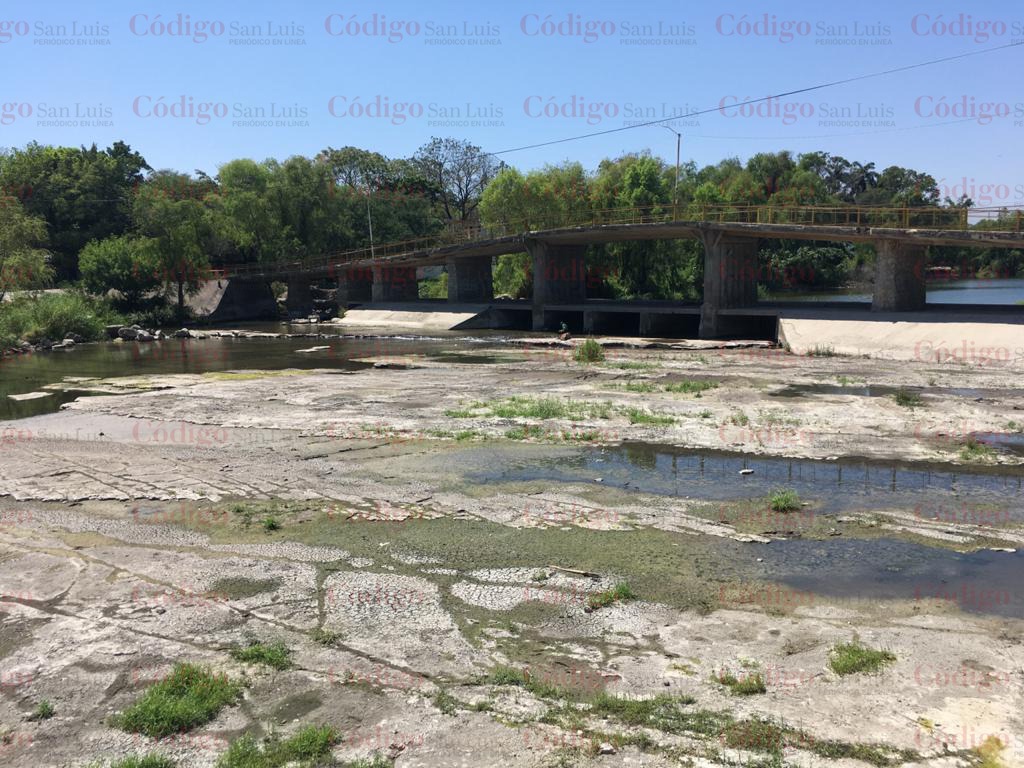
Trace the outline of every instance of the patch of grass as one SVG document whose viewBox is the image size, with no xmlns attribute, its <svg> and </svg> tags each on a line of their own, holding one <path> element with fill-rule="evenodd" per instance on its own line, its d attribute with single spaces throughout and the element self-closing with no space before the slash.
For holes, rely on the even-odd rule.
<svg viewBox="0 0 1024 768">
<path fill-rule="evenodd" d="M 705 409 L 697 413 L 697 417 L 702 419 L 713 418 L 713 412 L 707 409 Z"/>
<path fill-rule="evenodd" d="M 630 362 L 609 362 L 605 364 L 610 367 L 625 370 L 644 370 L 642 371 L 652 370 L 658 367 L 656 364 L 647 362 Z"/>
<path fill-rule="evenodd" d="M 998 454 L 992 447 L 978 441 L 973 437 L 969 437 L 965 443 L 961 448 L 959 455 L 960 459 L 967 462 L 986 462 L 994 460 Z"/>
<path fill-rule="evenodd" d="M 649 699 L 628 699 L 602 693 L 596 696 L 591 704 L 590 714 L 616 719 L 625 725 L 654 728 L 670 734 L 694 733 L 709 736 L 719 736 L 733 719 L 726 713 L 704 710 L 687 711 L 683 708 L 694 703 L 694 698 L 662 694 Z"/>
<path fill-rule="evenodd" d="M 480 436 L 480 433 L 475 430 L 462 430 L 454 434 L 454 439 L 460 442 L 474 439 Z"/>
<path fill-rule="evenodd" d="M 280 670 L 289 669 L 292 664 L 291 659 L 292 651 L 280 641 L 268 644 L 253 640 L 248 646 L 241 648 L 235 648 L 230 651 L 230 655 L 236 660 L 244 663 L 261 664 Z"/>
<path fill-rule="evenodd" d="M 698 396 L 703 392 L 719 387 L 718 382 L 695 380 L 683 380 L 685 381 L 675 382 L 664 385 L 664 391 L 673 393 L 694 394 Z"/>
<path fill-rule="evenodd" d="M 563 400 L 556 398 L 533 398 L 516 396 L 488 405 L 490 415 L 501 418 L 531 418 L 540 420 L 563 419 L 578 421 L 588 418 L 611 418 L 611 405 L 607 403 L 597 403 Z"/>
<path fill-rule="evenodd" d="M 186 663 L 179 663 L 167 678 L 150 686 L 138 701 L 112 718 L 112 725 L 128 732 L 143 734 L 152 738 L 162 738 L 172 734 L 185 732 L 212 720 L 222 708 L 235 702 L 241 693 L 241 686 L 222 674 L 216 675 L 206 668 Z"/>
<path fill-rule="evenodd" d="M 433 704 L 442 714 L 454 716 L 457 711 L 458 703 L 457 699 L 444 689 L 440 689 L 435 695 L 433 699 Z"/>
<path fill-rule="evenodd" d="M 392 768 L 393 762 L 379 753 L 374 753 L 372 757 L 368 758 L 364 758 L 342 764 L 340 768 Z"/>
<path fill-rule="evenodd" d="M 573 353 L 574 360 L 579 363 L 586 364 L 604 361 L 605 357 L 604 351 L 600 344 L 592 338 L 588 338 L 581 344 L 576 347 Z"/>
<path fill-rule="evenodd" d="M 824 345 L 818 344 L 807 351 L 807 356 L 814 357 L 835 357 L 839 356 L 832 345 Z"/>
<path fill-rule="evenodd" d="M 894 394 L 895 401 L 899 406 L 913 409 L 924 405 L 924 401 L 919 394 L 901 389 Z"/>
<path fill-rule="evenodd" d="M 144 756 L 131 756 L 111 763 L 110 768 L 175 768 L 176 764 L 175 761 L 163 755 L 156 753 L 151 753 Z"/>
<path fill-rule="evenodd" d="M 241 577 L 227 577 L 216 580 L 211 586 L 206 595 L 227 599 L 243 599 L 274 591 L 280 585 L 280 581 L 276 579 L 268 579 L 260 580 Z"/>
<path fill-rule="evenodd" d="M 342 634 L 338 632 L 321 628 L 316 628 L 311 633 L 311 639 L 318 644 L 327 647 L 331 647 L 337 644 L 342 638 Z"/>
<path fill-rule="evenodd" d="M 79 335 L 87 341 L 95 341 L 105 338 L 105 326 L 123 321 L 107 301 L 91 297 L 77 291 L 68 291 L 60 294 L 21 295 L 0 305 L 0 337 L 10 344 L 19 339 L 35 342 L 45 339 L 60 341 L 72 334 Z"/>
<path fill-rule="evenodd" d="M 656 391 L 656 388 L 654 384 L 650 382 L 640 381 L 630 381 L 621 387 L 626 391 L 637 393 L 652 393 Z"/>
<path fill-rule="evenodd" d="M 48 719 L 54 716 L 55 710 L 52 704 L 47 700 L 41 700 L 38 704 L 33 712 L 29 715 L 28 719 L 31 721 L 40 721 Z"/>
<path fill-rule="evenodd" d="M 644 409 L 636 408 L 628 408 L 623 411 L 630 423 L 636 425 L 638 424 L 656 426 L 666 426 L 676 423 L 676 418 L 669 416 L 656 414 Z"/>
<path fill-rule="evenodd" d="M 786 743 L 786 730 L 781 724 L 766 718 L 755 717 L 729 724 L 723 731 L 724 740 L 727 747 L 758 752 L 766 752 L 780 755 Z"/>
<path fill-rule="evenodd" d="M 802 423 L 799 418 L 788 416 L 784 411 L 767 409 L 762 409 L 758 411 L 758 418 L 764 424 L 771 426 L 778 426 L 782 425 L 789 426 L 798 426 Z"/>
<path fill-rule="evenodd" d="M 527 425 L 510 429 L 505 432 L 505 438 L 512 440 L 543 439 L 548 433 L 541 427 L 534 425 Z"/>
<path fill-rule="evenodd" d="M 242 504 L 233 504 L 229 510 L 232 515 L 239 517 L 244 527 L 248 527 L 250 525 L 255 514 L 255 510 Z"/>
<path fill-rule="evenodd" d="M 885 665 L 896 660 L 895 655 L 887 651 L 875 650 L 856 642 L 837 645 L 830 651 L 829 666 L 836 674 L 843 676 L 863 672 L 875 672 Z"/>
<path fill-rule="evenodd" d="M 769 505 L 772 511 L 779 512 L 790 512 L 798 510 L 802 507 L 799 496 L 796 491 L 789 489 L 784 489 L 780 488 L 772 491 L 769 497 Z"/>
<path fill-rule="evenodd" d="M 262 521 L 262 526 L 265 532 L 273 532 L 282 529 L 282 524 L 278 518 L 271 514 L 267 514 Z"/>
<path fill-rule="evenodd" d="M 592 595 L 588 599 L 588 606 L 593 609 L 602 608 L 617 602 L 636 599 L 638 597 L 627 582 L 622 582 L 617 584 L 611 589 Z"/>
<path fill-rule="evenodd" d="M 753 674 L 738 678 L 730 672 L 723 671 L 713 677 L 715 681 L 728 688 L 734 695 L 753 695 L 766 693 L 767 689 L 763 678 L 760 673 Z"/>
<path fill-rule="evenodd" d="M 729 416 L 729 421 L 736 426 L 747 426 L 749 423 L 749 417 L 742 411 L 735 411 Z"/>
<path fill-rule="evenodd" d="M 444 412 L 446 417 L 459 419 L 472 418 L 477 415 L 473 410 L 465 409 L 451 409 Z"/>
<path fill-rule="evenodd" d="M 260 743 L 250 735 L 244 735 L 232 742 L 227 751 L 221 756 L 216 764 L 216 768 L 281 768 L 287 765 L 311 767 L 333 765 L 330 759 L 332 746 L 340 740 L 338 732 L 330 726 L 310 726 L 304 727 L 285 741 L 273 735 Z"/>
</svg>

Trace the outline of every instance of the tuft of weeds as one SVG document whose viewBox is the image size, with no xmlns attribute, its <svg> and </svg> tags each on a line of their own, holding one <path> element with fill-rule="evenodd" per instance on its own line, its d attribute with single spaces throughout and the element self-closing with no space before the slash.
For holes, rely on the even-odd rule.
<svg viewBox="0 0 1024 768">
<path fill-rule="evenodd" d="M 282 529 L 282 524 L 276 516 L 272 514 L 267 514 L 262 521 L 263 530 L 269 533 Z"/>
<path fill-rule="evenodd" d="M 40 721 L 52 718 L 55 713 L 55 709 L 49 700 L 41 700 L 38 704 L 33 712 L 29 715 L 28 719 L 31 721 Z"/>
<path fill-rule="evenodd" d="M 280 641 L 268 644 L 253 640 L 248 646 L 241 648 L 235 648 L 230 651 L 230 655 L 236 660 L 244 663 L 261 664 L 280 670 L 288 669 L 292 666 L 291 657 L 292 651 Z"/>
<path fill-rule="evenodd" d="M 894 395 L 895 401 L 897 405 L 911 409 L 924 406 L 924 402 L 921 396 L 917 393 L 903 389 L 899 389 Z"/>
<path fill-rule="evenodd" d="M 112 762 L 110 768 L 175 768 L 176 764 L 175 761 L 164 755 L 156 753 L 151 753 L 144 756 L 131 756 Z"/>
<path fill-rule="evenodd" d="M 583 343 L 576 347 L 573 353 L 573 357 L 576 362 L 583 364 L 595 363 L 604 361 L 605 357 L 604 351 L 601 345 L 594 339 L 588 337 Z"/>
<path fill-rule="evenodd" d="M 664 391 L 672 393 L 693 394 L 699 397 L 701 393 L 718 387 L 718 383 L 713 381 L 691 380 L 685 380 L 664 385 Z"/>
<path fill-rule="evenodd" d="M 658 367 L 656 364 L 647 362 L 616 361 L 605 363 L 610 367 L 625 370 L 636 370 L 647 371 L 652 370 Z"/>
<path fill-rule="evenodd" d="M 552 397 L 534 398 L 516 396 L 488 405 L 490 415 L 501 418 L 531 418 L 540 420 L 563 419 L 578 421 L 588 418 L 597 418 L 606 419 L 611 417 L 611 407 L 609 403 L 598 403 L 564 400 Z"/>
<path fill-rule="evenodd" d="M 667 426 L 675 423 L 677 421 L 674 417 L 656 414 L 640 408 L 626 408 L 624 412 L 630 423 L 635 425 L 639 424 L 657 426 Z"/>
<path fill-rule="evenodd" d="M 747 426 L 749 423 L 749 417 L 742 411 L 737 410 L 730 415 L 729 420 L 734 426 Z"/>
<path fill-rule="evenodd" d="M 887 651 L 872 649 L 857 642 L 836 645 L 831 649 L 829 660 L 829 666 L 836 674 L 843 676 L 863 672 L 875 672 L 885 665 L 896 660 L 895 655 Z"/>
<path fill-rule="evenodd" d="M 994 460 L 998 454 L 992 447 L 980 442 L 971 435 L 961 448 L 959 456 L 962 461 L 969 462 L 988 462 Z"/>
<path fill-rule="evenodd" d="M 798 493 L 791 489 L 784 489 L 780 488 L 772 491 L 769 497 L 769 505 L 772 511 L 784 513 L 795 511 L 801 508 L 801 502 Z"/>
<path fill-rule="evenodd" d="M 637 595 L 626 581 L 617 584 L 611 589 L 592 595 L 588 599 L 588 606 L 592 609 L 596 609 L 608 606 L 616 602 L 637 599 Z"/>
<path fill-rule="evenodd" d="M 454 716 L 457 712 L 458 700 L 442 687 L 433 698 L 433 704 L 442 714 Z"/>
<path fill-rule="evenodd" d="M 513 440 L 542 439 L 547 436 L 547 432 L 542 427 L 534 425 L 527 425 L 511 428 L 505 432 L 505 438 Z"/>
<path fill-rule="evenodd" d="M 304 727 L 291 737 L 283 741 L 277 736 L 268 737 L 261 743 L 251 736 L 247 734 L 233 741 L 226 752 L 221 756 L 216 764 L 216 768 L 281 768 L 287 765 L 305 766 L 311 768 L 333 764 L 329 762 L 332 746 L 340 740 L 338 732 L 330 726 L 310 726 Z"/>
<path fill-rule="evenodd" d="M 767 688 L 763 678 L 760 673 L 751 674 L 738 678 L 731 673 L 724 670 L 713 677 L 716 682 L 728 688 L 733 694 L 746 696 L 766 693 Z"/>
<path fill-rule="evenodd" d="M 807 356 L 812 357 L 822 357 L 827 358 L 839 356 L 832 345 L 826 345 L 818 344 L 807 351 Z"/>
<path fill-rule="evenodd" d="M 185 732 L 212 720 L 222 708 L 235 702 L 241 693 L 241 686 L 222 674 L 216 675 L 206 668 L 186 663 L 179 663 L 167 678 L 149 686 L 140 699 L 122 712 L 114 716 L 111 721 L 114 726 L 129 732 L 143 734 L 152 738 L 162 738 L 173 734 Z"/>
<path fill-rule="evenodd" d="M 327 647 L 335 646 L 342 638 L 342 634 L 338 632 L 321 628 L 316 628 L 311 633 L 311 639 L 318 644 Z"/>
<path fill-rule="evenodd" d="M 1002 759 L 1002 755 L 1005 745 L 998 735 L 990 735 L 985 741 L 973 750 L 979 758 L 978 768 L 1006 768 L 1006 764 Z"/>
</svg>

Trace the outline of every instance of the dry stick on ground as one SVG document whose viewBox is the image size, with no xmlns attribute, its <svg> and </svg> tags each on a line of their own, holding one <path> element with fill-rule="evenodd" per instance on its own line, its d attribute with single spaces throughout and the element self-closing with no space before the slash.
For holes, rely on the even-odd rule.
<svg viewBox="0 0 1024 768">
<path fill-rule="evenodd" d="M 594 579 L 600 579 L 600 574 L 579 570 L 561 567 L 554 565 L 549 565 L 548 568 L 553 570 L 580 575 Z"/>
</svg>

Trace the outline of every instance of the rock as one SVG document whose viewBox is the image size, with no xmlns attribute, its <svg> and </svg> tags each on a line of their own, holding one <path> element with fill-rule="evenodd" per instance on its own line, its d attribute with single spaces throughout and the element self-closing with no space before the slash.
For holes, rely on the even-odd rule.
<svg viewBox="0 0 1024 768">
<path fill-rule="evenodd" d="M 113 339 L 113 343 L 123 345 L 126 341 L 122 338 L 118 337 Z"/>
<path fill-rule="evenodd" d="M 602 742 L 599 747 L 598 752 L 599 754 L 604 755 L 615 754 L 616 752 L 615 748 L 611 744 L 606 742 Z"/>
<path fill-rule="evenodd" d="M 131 340 L 135 340 L 139 331 L 132 327 L 123 327 L 118 330 L 118 337 L 126 341 Z"/>
<path fill-rule="evenodd" d="M 71 333 L 66 337 L 78 345 L 85 342 L 85 338 L 78 334 Z"/>
<path fill-rule="evenodd" d="M 141 342 L 147 342 L 154 341 L 155 337 L 147 331 L 139 330 L 136 334 L 135 340 Z"/>
<path fill-rule="evenodd" d="M 51 348 L 53 350 L 65 350 L 73 348 L 75 345 L 73 341 L 69 339 L 66 339 L 58 343 L 53 344 Z"/>
<path fill-rule="evenodd" d="M 754 473 L 754 469 L 741 469 L 739 472 L 740 475 L 750 475 Z"/>
<path fill-rule="evenodd" d="M 51 349 L 54 343 L 53 341 L 46 338 L 43 338 L 37 342 L 37 347 L 40 349 L 47 350 Z"/>
<path fill-rule="evenodd" d="M 172 335 L 173 338 L 190 338 L 191 334 L 187 328 L 183 328 L 174 332 Z"/>
<path fill-rule="evenodd" d="M 572 337 L 569 332 L 560 332 L 558 335 L 558 339 L 562 341 L 569 341 Z"/>
<path fill-rule="evenodd" d="M 73 346 L 76 344 L 76 340 L 70 337 L 65 338 L 61 343 L 66 346 Z"/>
<path fill-rule="evenodd" d="M 155 340 L 160 341 L 164 340 L 164 335 L 162 331 L 158 329 L 153 335 Z"/>
<path fill-rule="evenodd" d="M 118 334 L 122 326 L 118 324 L 119 325 L 109 325 L 105 326 L 105 331 L 109 339 L 113 339 L 118 338 Z"/>
<path fill-rule="evenodd" d="M 135 324 L 129 327 L 131 327 L 131 329 L 138 331 L 143 330 L 140 325 Z"/>
</svg>

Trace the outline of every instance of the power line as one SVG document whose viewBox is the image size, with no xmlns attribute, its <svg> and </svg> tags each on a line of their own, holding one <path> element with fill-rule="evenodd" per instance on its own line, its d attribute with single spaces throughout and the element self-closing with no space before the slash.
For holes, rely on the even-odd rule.
<svg viewBox="0 0 1024 768">
<path fill-rule="evenodd" d="M 779 93 L 730 105 L 730 108 L 737 108 L 786 97 L 820 90 L 859 81 L 872 79 L 911 70 L 949 62 L 1002 50 L 1022 46 L 1024 42 L 1015 42 L 976 51 L 969 52 L 862 75 L 856 76 Z M 693 117 L 718 111 L 721 107 L 713 107 L 682 115 L 678 115 L 600 131 L 512 148 L 488 154 L 497 156 L 555 145 L 660 124 L 674 120 Z"/>
<path fill-rule="evenodd" d="M 860 136 L 940 127 L 968 122 L 976 122 L 977 118 L 966 118 L 957 120 L 937 123 L 919 124 L 911 126 L 852 132 L 829 134 L 803 135 L 769 136 L 719 136 L 687 132 L 687 136 L 696 138 L 730 140 L 763 140 L 778 141 L 784 139 L 802 139 L 800 140 L 827 138 L 841 138 L 855 136 Z"/>
</svg>

